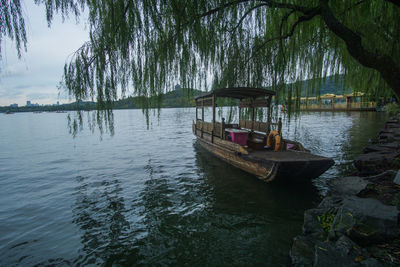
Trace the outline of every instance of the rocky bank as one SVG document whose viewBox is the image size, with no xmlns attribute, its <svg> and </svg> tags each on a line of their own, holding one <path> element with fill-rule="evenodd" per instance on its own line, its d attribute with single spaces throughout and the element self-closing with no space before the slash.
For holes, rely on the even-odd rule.
<svg viewBox="0 0 400 267">
<path fill-rule="evenodd" d="M 302 234 L 294 238 L 290 254 L 294 266 L 400 266 L 400 233 L 399 222 L 400 200 L 400 151 L 400 114 L 386 121 L 384 129 L 380 131 L 376 141 L 364 149 L 364 153 L 358 156 L 353 162 L 357 170 L 354 176 L 332 179 L 329 185 L 330 191 L 318 206 L 305 212 Z"/>
</svg>

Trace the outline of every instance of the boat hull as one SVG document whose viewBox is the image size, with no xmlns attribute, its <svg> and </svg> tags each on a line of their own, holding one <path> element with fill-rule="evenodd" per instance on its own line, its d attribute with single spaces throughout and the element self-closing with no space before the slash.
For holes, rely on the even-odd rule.
<svg viewBox="0 0 400 267">
<path fill-rule="evenodd" d="M 243 159 L 241 154 L 237 152 L 229 150 L 217 145 L 208 142 L 198 137 L 198 141 L 201 146 L 219 158 L 228 163 L 234 166 L 247 172 L 255 175 L 259 177 L 264 180 L 268 178 L 273 169 L 273 166 L 264 166 L 260 164 L 254 162 L 248 161 Z"/>
<path fill-rule="evenodd" d="M 333 160 L 328 158 L 313 155 L 307 152 L 295 152 L 298 153 L 303 153 L 302 155 L 294 154 L 294 159 L 282 160 L 287 154 L 293 152 L 258 152 L 261 156 L 249 154 L 244 154 L 210 142 L 204 139 L 198 137 L 197 139 L 200 145 L 213 154 L 224 161 L 236 167 L 254 175 L 266 182 L 270 182 L 274 180 L 309 180 L 318 177 L 334 164 Z"/>
</svg>

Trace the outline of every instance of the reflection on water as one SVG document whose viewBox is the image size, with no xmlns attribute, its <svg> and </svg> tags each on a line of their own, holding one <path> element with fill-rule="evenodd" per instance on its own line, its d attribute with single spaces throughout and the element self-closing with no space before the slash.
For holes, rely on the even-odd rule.
<svg viewBox="0 0 400 267">
<path fill-rule="evenodd" d="M 340 176 L 349 175 L 354 172 L 353 159 L 362 152 L 362 150 L 368 143 L 369 139 L 375 138 L 379 130 L 383 125 L 387 117 L 386 113 L 368 112 L 340 112 L 336 113 L 328 112 L 309 112 L 302 115 L 300 118 L 292 120 L 286 124 L 283 130 L 284 138 L 293 139 L 300 141 L 308 149 L 315 154 L 333 158 L 336 164 L 318 178 L 313 181 L 320 191 L 323 196 L 327 191 L 326 181 Z"/>
<path fill-rule="evenodd" d="M 326 188 L 326 180 L 334 178 L 351 169 L 351 160 L 377 132 L 384 119 L 375 113 L 309 113 L 285 125 L 284 136 L 301 142 L 314 153 L 334 158 L 336 165 L 322 176 L 309 183 L 286 184 L 278 183 L 266 184 L 253 176 L 231 166 L 213 156 L 198 145 L 190 130 L 195 109 L 170 109 L 161 111 L 160 120 L 152 122 L 149 130 L 139 110 L 114 111 L 115 137 L 100 136 L 84 130 L 73 140 L 68 133 L 63 114 L 16 114 L 12 116 L 0 116 L 0 164 L 0 188 L 7 193 L 0 194 L 0 266 L 21 265 L 183 265 L 286 265 L 290 263 L 288 253 L 293 237 L 301 231 L 304 210 L 315 205 Z"/>
<path fill-rule="evenodd" d="M 83 246 L 79 253 L 81 256 L 74 261 L 74 264 L 92 265 L 95 264 L 107 263 L 112 254 L 118 253 L 119 249 L 123 243 L 124 236 L 129 233 L 130 227 L 129 222 L 125 219 L 124 214 L 126 211 L 123 197 L 121 197 L 122 189 L 120 183 L 117 179 L 102 179 L 100 176 L 97 182 L 92 182 L 84 177 L 77 177 L 77 186 L 74 193 L 76 200 L 73 210 L 73 221 L 80 229 L 81 242 Z"/>
</svg>

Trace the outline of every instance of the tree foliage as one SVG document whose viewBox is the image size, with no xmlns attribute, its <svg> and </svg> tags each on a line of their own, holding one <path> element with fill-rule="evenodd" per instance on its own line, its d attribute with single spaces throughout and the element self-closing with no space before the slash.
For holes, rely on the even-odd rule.
<svg viewBox="0 0 400 267">
<path fill-rule="evenodd" d="M 308 79 L 319 81 L 321 77 L 339 73 L 345 73 L 345 83 L 354 89 L 376 95 L 400 93 L 400 1 L 393 0 L 198 0 L 34 0 L 38 4 L 45 4 L 47 17 L 50 24 L 55 12 L 60 12 L 64 17 L 72 13 L 78 17 L 82 11 L 87 12 L 91 40 L 84 44 L 64 67 L 64 85 L 76 99 L 96 98 L 100 108 L 107 109 L 111 108 L 113 100 L 117 99 L 119 90 L 124 94 L 129 87 L 133 88 L 135 94 L 142 97 L 144 106 L 149 106 L 149 101 L 177 83 L 187 88 L 207 89 L 232 86 L 273 86 L 281 97 L 299 96 L 301 90 L 298 81 Z M 26 44 L 26 38 L 19 0 L 1 0 L 2 5 L 0 38 L 7 36 L 16 40 L 18 52 L 22 44 Z M 320 84 L 310 83 L 309 94 L 318 94 Z M 282 85 L 291 82 L 291 87 Z"/>
<path fill-rule="evenodd" d="M 26 49 L 27 37 L 26 35 L 24 19 L 22 13 L 22 9 L 21 4 L 19 0 L 0 0 L 0 60 L 2 55 L 2 46 L 1 46 L 4 36 L 9 38 L 15 41 L 16 47 L 17 52 L 19 57 L 21 56 L 21 46 Z"/>
</svg>

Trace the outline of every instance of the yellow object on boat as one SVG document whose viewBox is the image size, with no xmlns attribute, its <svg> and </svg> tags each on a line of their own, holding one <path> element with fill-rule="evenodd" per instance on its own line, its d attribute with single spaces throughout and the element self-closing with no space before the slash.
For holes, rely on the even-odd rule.
<svg viewBox="0 0 400 267">
<path fill-rule="evenodd" d="M 272 147 L 271 146 L 274 138 L 275 143 L 274 148 L 275 151 L 279 151 L 281 146 L 281 143 L 282 139 L 278 131 L 276 130 L 272 130 L 269 134 L 267 138 L 266 146 L 268 147 Z"/>
</svg>

